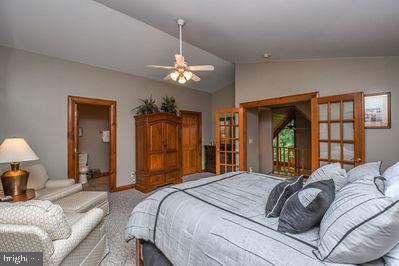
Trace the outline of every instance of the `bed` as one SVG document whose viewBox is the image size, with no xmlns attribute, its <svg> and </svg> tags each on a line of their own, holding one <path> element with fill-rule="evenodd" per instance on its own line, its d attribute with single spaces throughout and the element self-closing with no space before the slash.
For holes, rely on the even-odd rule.
<svg viewBox="0 0 399 266">
<path fill-rule="evenodd" d="M 152 194 L 134 208 L 127 224 L 125 235 L 126 241 L 137 240 L 137 254 L 141 253 L 139 244 L 143 242 L 152 244 L 172 265 L 339 265 L 319 261 L 312 252 L 316 249 L 319 236 L 317 227 L 304 233 L 293 235 L 277 232 L 278 218 L 265 218 L 265 207 L 268 195 L 274 186 L 283 180 L 272 176 L 254 173 L 239 172 L 216 176 L 163 188 Z"/>
</svg>

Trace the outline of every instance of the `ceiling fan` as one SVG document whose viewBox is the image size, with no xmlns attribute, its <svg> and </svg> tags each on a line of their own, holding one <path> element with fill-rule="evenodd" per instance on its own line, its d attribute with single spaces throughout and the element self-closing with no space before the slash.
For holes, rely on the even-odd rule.
<svg viewBox="0 0 399 266">
<path fill-rule="evenodd" d="M 205 65 L 189 66 L 185 60 L 183 55 L 182 44 L 182 28 L 185 23 L 184 19 L 178 19 L 177 22 L 179 29 L 179 54 L 175 54 L 175 62 L 174 66 L 168 66 L 148 65 L 146 66 L 152 68 L 167 69 L 172 72 L 165 77 L 164 76 L 164 80 L 171 80 L 176 81 L 181 84 L 183 84 L 190 80 L 197 82 L 201 80 L 197 75 L 192 72 L 197 71 L 213 71 L 215 66 L 209 65 Z"/>
</svg>

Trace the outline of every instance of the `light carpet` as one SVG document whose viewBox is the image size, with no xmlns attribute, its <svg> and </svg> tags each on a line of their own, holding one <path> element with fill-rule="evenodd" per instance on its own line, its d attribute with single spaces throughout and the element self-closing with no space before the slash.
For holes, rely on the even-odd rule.
<svg viewBox="0 0 399 266">
<path fill-rule="evenodd" d="M 135 256 L 134 252 L 135 248 L 135 240 L 126 243 L 124 239 L 124 232 L 129 217 L 134 207 L 151 193 L 146 194 L 134 189 L 120 191 L 122 192 L 109 193 L 110 213 L 105 219 L 105 225 L 109 246 L 109 254 L 104 259 L 101 264 L 102 266 L 109 265 L 135 265 Z M 197 173 L 199 174 L 188 175 L 183 177 L 183 182 L 192 181 L 207 177 L 214 176 L 212 173 Z"/>
</svg>

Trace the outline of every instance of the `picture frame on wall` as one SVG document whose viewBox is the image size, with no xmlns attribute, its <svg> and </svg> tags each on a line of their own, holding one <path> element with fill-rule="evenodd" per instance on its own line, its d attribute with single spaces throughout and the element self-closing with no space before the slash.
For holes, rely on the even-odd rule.
<svg viewBox="0 0 399 266">
<path fill-rule="evenodd" d="M 364 98 L 364 102 L 365 128 L 372 128 L 387 129 L 391 128 L 391 92 L 384 92 L 382 93 L 365 94 Z"/>
</svg>

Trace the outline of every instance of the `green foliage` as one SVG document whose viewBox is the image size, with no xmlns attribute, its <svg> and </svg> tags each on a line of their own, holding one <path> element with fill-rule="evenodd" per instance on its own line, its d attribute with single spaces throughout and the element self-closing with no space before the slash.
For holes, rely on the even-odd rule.
<svg viewBox="0 0 399 266">
<path fill-rule="evenodd" d="M 277 145 L 277 138 L 276 136 L 273 140 L 273 147 L 295 148 L 295 132 L 294 130 L 295 122 L 293 119 L 285 128 L 280 131 L 279 136 L 279 145 Z M 273 153 L 274 161 L 278 160 L 277 159 L 277 150 L 273 148 Z M 284 158 L 282 158 L 283 162 L 288 160 L 284 155 Z"/>
<path fill-rule="evenodd" d="M 294 126 L 294 120 L 292 120 L 279 134 L 279 146 L 281 147 L 285 147 L 294 148 L 295 142 L 295 138 L 294 140 L 295 133 L 293 128 Z"/>
<path fill-rule="evenodd" d="M 170 113 L 176 115 L 177 115 L 177 107 L 175 98 L 172 95 L 171 97 L 165 96 L 163 99 L 162 105 L 161 106 L 161 110 L 164 112 Z"/>
<path fill-rule="evenodd" d="M 135 111 L 137 115 L 144 115 L 158 113 L 159 111 L 159 109 L 156 103 L 156 100 L 152 98 L 152 94 L 149 99 L 140 99 L 141 102 L 142 100 L 142 104 L 131 110 L 134 111 Z"/>
</svg>

